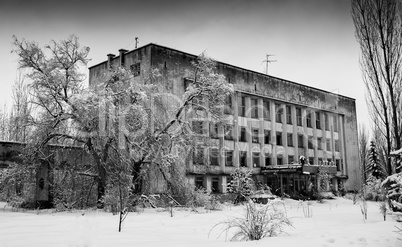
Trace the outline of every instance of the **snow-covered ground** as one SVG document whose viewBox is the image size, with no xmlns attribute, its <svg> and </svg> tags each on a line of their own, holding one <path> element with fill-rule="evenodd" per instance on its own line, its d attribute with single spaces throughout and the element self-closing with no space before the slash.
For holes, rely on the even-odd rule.
<svg viewBox="0 0 402 247">
<path fill-rule="evenodd" d="M 5 203 L 0 203 L 0 247 L 15 247 L 19 246 L 42 247 L 71 246 L 75 247 L 94 246 L 116 247 L 135 246 L 145 247 L 150 246 L 173 246 L 177 247 L 202 246 L 217 246 L 221 247 L 236 246 L 310 246 L 373 246 L 378 247 L 395 246 L 402 246 L 402 241 L 396 239 L 401 236 L 396 233 L 395 225 L 400 224 L 395 221 L 395 216 L 388 215 L 386 223 L 380 213 L 378 203 L 368 201 L 368 220 L 364 221 L 358 204 L 354 205 L 351 200 L 339 198 L 333 200 L 327 200 L 322 204 L 315 202 L 311 205 L 313 218 L 305 218 L 299 202 L 287 199 L 285 201 L 287 213 L 292 220 L 294 228 L 285 228 L 287 234 L 284 233 L 277 237 L 267 238 L 259 241 L 241 242 L 231 242 L 225 239 L 225 233 L 219 237 L 220 231 L 216 228 L 210 233 L 211 228 L 216 224 L 231 217 L 242 215 L 244 207 L 226 205 L 223 211 L 201 212 L 197 213 L 182 209 L 174 209 L 174 216 L 170 218 L 170 213 L 161 209 L 146 209 L 141 213 L 130 213 L 125 221 L 122 232 L 118 233 L 118 224 L 119 216 L 97 211 L 80 211 L 56 213 L 49 211 L 35 211 L 13 212 L 10 208 L 4 207 Z"/>
</svg>

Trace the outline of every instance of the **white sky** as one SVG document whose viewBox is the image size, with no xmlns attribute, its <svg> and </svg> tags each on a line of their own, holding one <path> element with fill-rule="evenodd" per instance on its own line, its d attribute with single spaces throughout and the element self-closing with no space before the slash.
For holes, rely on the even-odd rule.
<svg viewBox="0 0 402 247">
<path fill-rule="evenodd" d="M 38 0 L 34 1 L 12 0 L 0 0 L 0 54 L 2 58 L 0 69 L 1 80 L 0 105 L 6 100 L 11 105 L 11 88 L 17 74 L 17 57 L 12 52 L 12 35 L 38 42 L 42 47 L 53 39 L 57 41 L 66 38 L 71 34 L 76 34 L 80 39 L 81 45 L 90 47 L 91 51 L 89 55 L 92 60 L 87 66 L 91 66 L 106 60 L 106 54 L 113 53 L 117 55 L 120 48 L 131 50 L 135 47 L 134 38 L 139 37 L 139 47 L 151 42 L 194 54 L 199 54 L 204 51 L 216 60 L 260 72 L 265 72 L 265 66 L 262 62 L 267 54 L 276 54 L 271 58 L 278 61 L 269 65 L 269 74 L 278 77 L 348 96 L 356 99 L 358 121 L 368 124 L 368 115 L 364 94 L 365 90 L 359 66 L 359 47 L 354 36 L 354 28 L 350 13 L 350 0 L 344 0 L 246 0 L 166 1 L 160 0 L 134 1 L 114 0 L 91 4 L 79 0 L 63 1 Z"/>
</svg>

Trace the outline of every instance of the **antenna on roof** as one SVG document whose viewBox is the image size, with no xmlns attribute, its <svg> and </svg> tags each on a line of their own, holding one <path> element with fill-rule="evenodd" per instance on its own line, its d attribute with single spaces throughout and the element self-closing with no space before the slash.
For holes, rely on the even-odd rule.
<svg viewBox="0 0 402 247">
<path fill-rule="evenodd" d="M 266 65 L 266 70 L 265 72 L 268 76 L 268 64 L 272 62 L 277 62 L 277 60 L 269 60 L 270 55 L 271 56 L 276 56 L 271 54 L 266 54 L 266 60 L 265 60 L 261 63 L 264 63 L 265 61 Z"/>
<path fill-rule="evenodd" d="M 137 48 L 138 42 L 138 37 L 135 37 L 135 48 Z"/>
</svg>

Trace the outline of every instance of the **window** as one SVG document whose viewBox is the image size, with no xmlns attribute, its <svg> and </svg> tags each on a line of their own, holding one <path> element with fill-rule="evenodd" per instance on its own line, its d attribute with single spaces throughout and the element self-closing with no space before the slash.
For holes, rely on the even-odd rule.
<svg viewBox="0 0 402 247">
<path fill-rule="evenodd" d="M 233 166 L 233 151 L 231 150 L 226 150 L 225 153 L 225 166 Z"/>
<path fill-rule="evenodd" d="M 328 131 L 329 129 L 329 123 L 328 114 L 326 113 L 324 113 L 324 118 L 325 126 L 325 130 Z"/>
<path fill-rule="evenodd" d="M 321 125 L 320 114 L 319 112 L 315 112 L 316 122 L 316 127 L 317 129 L 321 129 Z"/>
<path fill-rule="evenodd" d="M 288 164 L 293 164 L 294 162 L 294 156 L 292 155 L 288 155 Z"/>
<path fill-rule="evenodd" d="M 202 96 L 197 96 L 192 99 L 192 107 L 195 109 L 200 110 L 204 110 L 204 106 L 205 104 L 204 100 Z"/>
<path fill-rule="evenodd" d="M 301 108 L 296 108 L 296 114 L 297 126 L 302 126 L 302 113 Z"/>
<path fill-rule="evenodd" d="M 229 115 L 233 114 L 232 111 L 232 99 L 231 95 L 230 95 L 226 97 L 225 101 L 224 110 L 224 114 L 228 114 Z"/>
<path fill-rule="evenodd" d="M 240 142 L 244 142 L 248 141 L 246 139 L 246 128 L 244 127 L 240 127 L 240 133 L 239 140 Z"/>
<path fill-rule="evenodd" d="M 213 193 L 218 193 L 219 191 L 219 178 L 217 177 L 213 177 L 212 180 L 211 189 Z"/>
<path fill-rule="evenodd" d="M 219 152 L 217 148 L 213 148 L 211 149 L 210 150 L 210 164 L 214 166 L 219 166 Z"/>
<path fill-rule="evenodd" d="M 269 144 L 270 142 L 270 137 L 271 139 L 270 135 L 270 131 L 268 130 L 264 130 L 264 144 Z"/>
<path fill-rule="evenodd" d="M 341 171 L 341 163 L 339 159 L 336 159 L 335 163 L 336 161 L 336 165 L 337 171 Z"/>
<path fill-rule="evenodd" d="M 244 96 L 240 96 L 240 103 L 238 111 L 239 116 L 244 117 L 245 117 L 246 107 L 245 98 Z"/>
<path fill-rule="evenodd" d="M 289 147 L 293 147 L 293 134 L 291 133 L 287 133 L 287 146 Z"/>
<path fill-rule="evenodd" d="M 267 152 L 265 155 L 265 166 L 270 166 L 273 164 L 271 162 L 271 158 L 269 154 Z"/>
<path fill-rule="evenodd" d="M 275 104 L 276 116 L 276 122 L 278 123 L 282 123 L 283 108 L 282 108 L 280 104 Z"/>
<path fill-rule="evenodd" d="M 317 139 L 317 146 L 318 150 L 322 150 L 322 139 L 323 138 L 319 137 Z"/>
<path fill-rule="evenodd" d="M 276 144 L 278 145 L 282 145 L 282 132 L 277 132 L 276 135 Z"/>
<path fill-rule="evenodd" d="M 314 157 L 309 157 L 309 164 L 313 165 L 314 163 Z"/>
<path fill-rule="evenodd" d="M 311 112 L 308 112 L 306 116 L 307 127 L 312 128 L 311 116 Z"/>
<path fill-rule="evenodd" d="M 199 189 L 204 187 L 204 180 L 202 176 L 199 176 L 195 177 L 195 185 L 196 189 Z"/>
<path fill-rule="evenodd" d="M 252 134 L 252 143 L 259 143 L 259 130 L 257 129 L 253 129 Z"/>
<path fill-rule="evenodd" d="M 204 163 L 204 155 L 203 151 L 204 151 L 202 147 L 196 147 L 193 152 L 193 164 L 196 165 L 203 165 Z"/>
<path fill-rule="evenodd" d="M 327 159 L 328 165 L 332 165 L 332 159 Z"/>
<path fill-rule="evenodd" d="M 132 65 L 130 65 L 130 70 L 134 77 L 139 76 L 140 74 L 140 63 L 136 63 Z"/>
<path fill-rule="evenodd" d="M 334 116 L 333 119 L 334 132 L 338 132 L 338 120 L 337 116 Z"/>
<path fill-rule="evenodd" d="M 210 137 L 214 139 L 217 139 L 218 137 L 218 124 L 214 122 L 210 122 Z"/>
<path fill-rule="evenodd" d="M 239 159 L 240 167 L 247 167 L 247 152 L 245 151 L 240 151 L 239 154 Z"/>
<path fill-rule="evenodd" d="M 258 118 L 258 99 L 251 99 L 251 118 Z"/>
<path fill-rule="evenodd" d="M 336 152 L 339 152 L 340 148 L 339 147 L 339 142 L 340 141 L 336 140 L 334 142 L 334 148 Z"/>
<path fill-rule="evenodd" d="M 203 133 L 203 122 L 201 121 L 194 121 L 192 122 L 193 132 L 196 134 L 202 135 Z"/>
<path fill-rule="evenodd" d="M 331 146 L 330 139 L 326 139 L 326 149 L 327 151 L 331 151 Z"/>
<path fill-rule="evenodd" d="M 214 177 L 212 178 L 211 189 L 212 193 L 218 193 L 219 191 L 219 179 L 218 177 Z"/>
<path fill-rule="evenodd" d="M 233 140 L 233 134 L 232 132 L 233 126 L 229 124 L 226 124 L 225 127 L 225 133 L 224 138 L 227 140 Z"/>
<path fill-rule="evenodd" d="M 308 149 L 313 149 L 313 139 L 310 135 L 308 138 Z"/>
<path fill-rule="evenodd" d="M 253 155 L 252 157 L 253 163 L 253 167 L 260 167 L 260 153 L 258 152 L 253 152 L 252 155 Z"/>
<path fill-rule="evenodd" d="M 292 119 L 291 110 L 291 106 L 286 106 L 286 120 L 287 124 L 292 124 Z"/>
<path fill-rule="evenodd" d="M 277 159 L 277 165 L 283 165 L 283 158 L 280 156 L 278 156 Z"/>
<path fill-rule="evenodd" d="M 323 163 L 321 162 L 323 162 L 322 158 L 318 158 L 318 165 L 323 165 Z"/>
<path fill-rule="evenodd" d="M 298 147 L 300 148 L 304 148 L 304 139 L 302 134 L 298 134 Z"/>
<path fill-rule="evenodd" d="M 268 101 L 263 101 L 263 116 L 265 121 L 269 121 L 270 119 L 270 105 Z"/>
</svg>

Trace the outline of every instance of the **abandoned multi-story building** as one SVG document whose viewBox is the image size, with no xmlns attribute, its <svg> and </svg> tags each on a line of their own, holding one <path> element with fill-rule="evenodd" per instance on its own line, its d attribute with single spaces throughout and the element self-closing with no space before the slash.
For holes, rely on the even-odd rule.
<svg viewBox="0 0 402 247">
<path fill-rule="evenodd" d="M 217 72 L 224 75 L 229 83 L 233 84 L 235 91 L 233 95 L 228 98 L 225 110 L 226 122 L 215 123 L 204 119 L 200 121 L 192 119 L 193 130 L 205 140 L 195 149 L 193 157 L 188 163 L 186 169 L 189 181 L 210 191 L 225 193 L 232 171 L 239 166 L 252 169 L 255 179 L 273 189 L 288 193 L 306 191 L 310 182 L 315 181 L 319 168 L 325 168 L 332 176 L 332 186 L 335 191 L 341 183 L 348 189 L 354 189 L 359 180 L 357 169 L 358 161 L 356 106 L 354 99 L 297 83 L 220 62 L 217 62 Z M 191 61 L 196 60 L 197 56 L 173 49 L 154 44 L 149 44 L 131 51 L 121 49 L 118 56 L 108 53 L 107 60 L 89 68 L 89 84 L 95 84 L 95 78 L 113 66 L 121 66 L 131 70 L 135 77 L 145 74 L 149 74 L 151 69 L 158 68 L 161 73 L 160 79 L 167 91 L 179 97 L 184 94 L 188 81 L 188 73 L 192 68 Z M 306 157 L 306 164 L 299 164 L 300 156 Z"/>
</svg>

